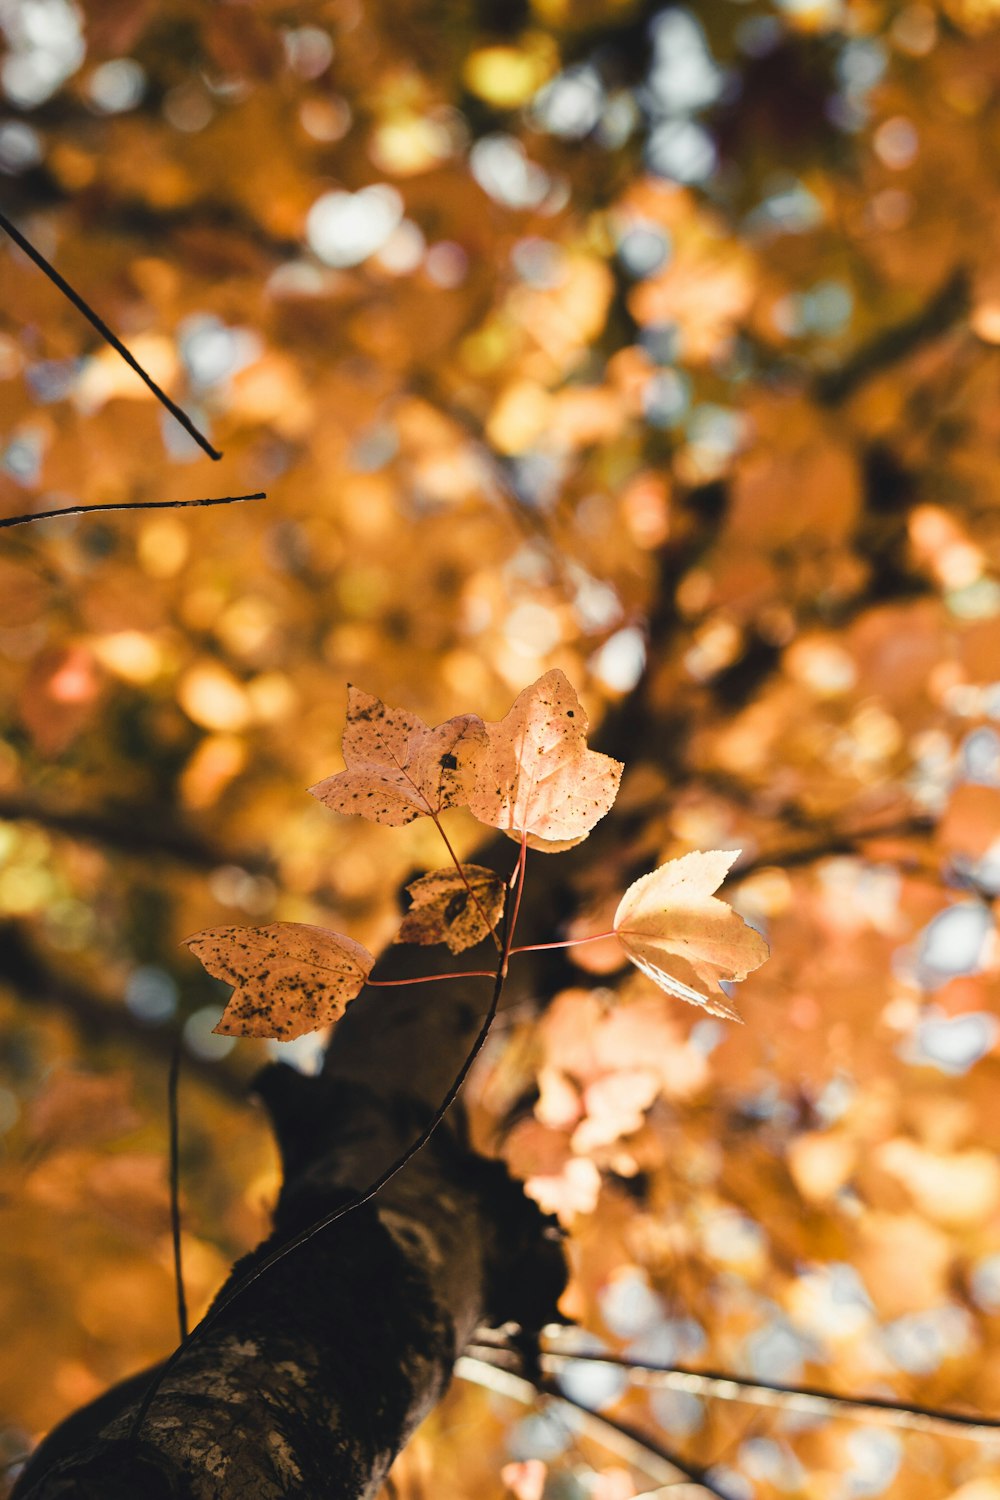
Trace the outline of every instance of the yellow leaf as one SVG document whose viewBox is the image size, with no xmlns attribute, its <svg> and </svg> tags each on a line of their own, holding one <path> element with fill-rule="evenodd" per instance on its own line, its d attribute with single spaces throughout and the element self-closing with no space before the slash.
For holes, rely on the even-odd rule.
<svg viewBox="0 0 1000 1500">
<path fill-rule="evenodd" d="M 422 816 L 434 816 L 444 808 L 465 805 L 472 753 L 486 740 L 482 722 L 476 715 L 460 715 L 431 730 L 419 717 L 405 710 L 387 707 L 381 700 L 350 686 L 348 714 L 342 745 L 347 769 L 309 788 L 312 794 L 334 811 L 361 816 L 387 826 L 403 826 Z"/>
<path fill-rule="evenodd" d="M 360 992 L 375 962 L 374 957 L 352 938 L 311 925 L 279 921 L 260 928 L 219 927 L 203 930 L 185 941 L 210 974 L 235 986 L 224 1013 L 214 1030 L 221 1035 L 267 1037 L 286 1041 L 329 1025 L 339 1019 L 350 1000 Z"/>
<path fill-rule="evenodd" d="M 485 724 L 486 744 L 477 760 L 475 784 L 467 802 L 477 819 L 518 839 L 526 833 L 530 846 L 554 853 L 553 842 L 565 847 L 583 838 L 610 809 L 616 796 L 623 768 L 621 763 L 586 747 L 588 718 L 566 676 L 555 669 L 521 692 L 504 720 Z"/>
<path fill-rule="evenodd" d="M 494 929 L 503 912 L 505 892 L 504 883 L 494 872 L 477 865 L 463 865 L 468 887 L 456 869 L 441 869 L 429 872 L 406 886 L 413 902 L 403 921 L 396 941 L 426 945 L 445 941 L 452 953 L 459 953 L 478 943 Z"/>
<path fill-rule="evenodd" d="M 741 851 L 694 852 L 671 861 L 633 883 L 622 898 L 613 925 L 630 961 L 664 990 L 715 1015 L 739 1021 L 740 1017 L 725 1000 L 719 980 L 740 980 L 766 960 L 769 952 L 766 941 L 726 904 L 713 896 Z M 670 974 L 663 967 L 664 959 L 670 962 Z M 701 989 L 685 981 L 693 978 Z"/>
</svg>

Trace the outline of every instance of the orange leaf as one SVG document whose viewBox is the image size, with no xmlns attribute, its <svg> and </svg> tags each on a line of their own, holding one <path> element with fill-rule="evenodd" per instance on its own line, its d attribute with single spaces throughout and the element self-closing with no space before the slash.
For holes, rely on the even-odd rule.
<svg viewBox="0 0 1000 1500">
<path fill-rule="evenodd" d="M 495 927 L 503 912 L 505 892 L 504 881 L 492 871 L 477 865 L 464 865 L 468 888 L 457 870 L 446 868 L 432 871 L 411 882 L 406 888 L 414 901 L 404 918 L 395 942 L 410 942 L 424 945 L 445 942 L 452 953 L 460 953 L 484 939 Z"/>
<path fill-rule="evenodd" d="M 403 826 L 422 816 L 433 816 L 445 808 L 467 804 L 466 787 L 470 774 L 471 753 L 486 741 L 482 721 L 475 715 L 460 715 L 433 729 L 407 710 L 387 707 L 381 700 L 351 686 L 342 748 L 347 769 L 309 788 L 312 794 L 335 812 L 358 815 L 387 826 Z"/>
<path fill-rule="evenodd" d="M 665 864 L 629 886 L 618 907 L 613 925 L 629 959 L 664 991 L 719 1016 L 739 1021 L 740 1017 L 725 1000 L 719 979 L 740 980 L 766 960 L 769 950 L 766 941 L 725 903 L 712 895 L 721 884 L 740 851 L 694 852 Z M 686 981 L 690 978 L 709 991 L 709 996 Z M 670 961 L 671 974 L 662 967 L 664 958 Z"/>
<path fill-rule="evenodd" d="M 467 803 L 480 821 L 518 838 L 527 833 L 529 846 L 555 853 L 553 842 L 564 848 L 583 839 L 614 803 L 623 768 L 621 763 L 586 747 L 587 717 L 570 682 L 560 670 L 552 670 L 521 692 L 504 720 L 485 724 L 486 747 L 477 759 L 475 784 Z"/>
<path fill-rule="evenodd" d="M 210 975 L 234 985 L 233 993 L 214 1032 L 224 1035 L 265 1037 L 288 1040 L 334 1023 L 363 986 L 376 960 L 364 947 L 347 936 L 310 925 L 278 921 L 260 928 L 217 927 L 199 932 L 185 941 Z"/>
</svg>

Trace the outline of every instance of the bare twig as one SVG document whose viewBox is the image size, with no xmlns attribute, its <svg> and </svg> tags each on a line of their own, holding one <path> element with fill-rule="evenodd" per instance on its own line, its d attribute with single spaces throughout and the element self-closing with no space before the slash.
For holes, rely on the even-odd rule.
<svg viewBox="0 0 1000 1500">
<path fill-rule="evenodd" d="M 0 529 L 9 528 L 44 520 L 102 512 L 169 509 L 192 507 L 204 507 L 247 502 L 267 498 L 266 492 L 257 492 L 252 494 L 173 501 L 147 501 L 106 503 L 68 507 L 54 510 L 26 513 L 0 519 Z"/>
<path fill-rule="evenodd" d="M 183 427 L 198 445 L 214 460 L 221 460 L 222 454 L 212 446 L 187 415 L 159 386 L 147 373 L 134 356 L 100 317 L 51 264 L 6 216 L 0 213 L 0 225 L 22 250 L 43 272 L 138 375 L 155 396 Z M 0 522 L 3 525 L 20 524 L 19 520 Z M 189 503 L 223 503 L 202 501 Z"/>
<path fill-rule="evenodd" d="M 541 1355 L 542 1368 L 558 1369 L 574 1361 L 604 1364 L 627 1370 L 634 1384 L 650 1387 L 672 1389 L 707 1398 L 735 1401 L 811 1415 L 857 1420 L 869 1416 L 889 1426 L 937 1435 L 1000 1442 L 1000 1419 L 954 1412 L 881 1398 L 844 1396 L 810 1387 L 747 1379 L 724 1373 L 656 1363 L 612 1355 L 545 1350 Z"/>
</svg>

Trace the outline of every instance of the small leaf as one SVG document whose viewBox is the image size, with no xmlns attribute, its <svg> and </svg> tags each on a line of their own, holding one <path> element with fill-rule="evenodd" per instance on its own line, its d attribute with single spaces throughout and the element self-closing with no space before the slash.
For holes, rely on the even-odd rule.
<svg viewBox="0 0 1000 1500">
<path fill-rule="evenodd" d="M 185 940 L 209 974 L 234 986 L 233 993 L 214 1032 L 224 1035 L 266 1037 L 286 1041 L 331 1024 L 341 1017 L 347 1004 L 361 991 L 375 962 L 373 955 L 348 936 L 310 925 L 278 921 L 260 928 L 219 927 L 202 931 Z"/>
<path fill-rule="evenodd" d="M 617 793 L 623 764 L 586 747 L 588 718 L 565 674 L 555 669 L 521 692 L 505 719 L 484 726 L 488 744 L 477 757 L 475 784 L 467 802 L 477 819 L 518 839 L 527 833 L 530 846 L 551 853 L 580 841 L 609 810 Z"/>
<path fill-rule="evenodd" d="M 719 980 L 741 980 L 766 960 L 770 949 L 764 939 L 724 902 L 713 896 L 741 851 L 694 852 L 669 862 L 632 884 L 620 902 L 613 925 L 630 961 L 665 991 L 716 1015 L 735 1020 L 741 1019 L 725 999 Z M 670 973 L 663 968 L 664 958 L 670 962 Z"/>
<path fill-rule="evenodd" d="M 424 945 L 445 942 L 452 953 L 460 953 L 480 942 L 495 928 L 503 912 L 505 893 L 504 881 L 492 871 L 477 865 L 464 865 L 464 870 L 472 895 L 456 869 L 433 870 L 407 885 L 413 904 L 404 917 L 396 942 L 410 942 Z"/>
<path fill-rule="evenodd" d="M 387 826 L 403 826 L 422 816 L 433 816 L 448 807 L 465 805 L 473 755 L 485 742 L 485 729 L 477 715 L 459 715 L 432 730 L 416 715 L 402 709 L 388 707 L 379 699 L 353 687 L 349 688 L 348 716 L 342 742 L 346 769 L 309 788 L 312 794 L 335 812 L 358 815 Z"/>
</svg>

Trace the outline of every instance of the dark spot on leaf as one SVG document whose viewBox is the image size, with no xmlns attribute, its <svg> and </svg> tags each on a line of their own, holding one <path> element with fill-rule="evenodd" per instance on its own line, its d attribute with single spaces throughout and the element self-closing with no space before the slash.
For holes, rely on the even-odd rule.
<svg viewBox="0 0 1000 1500">
<path fill-rule="evenodd" d="M 440 766 L 444 769 L 455 770 L 458 766 L 457 758 L 452 753 L 444 753 L 440 759 Z"/>
</svg>

